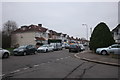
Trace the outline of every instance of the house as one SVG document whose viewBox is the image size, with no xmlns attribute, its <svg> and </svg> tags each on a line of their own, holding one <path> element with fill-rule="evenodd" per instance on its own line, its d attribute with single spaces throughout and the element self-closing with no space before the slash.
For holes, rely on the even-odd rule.
<svg viewBox="0 0 120 80">
<path fill-rule="evenodd" d="M 48 35 L 49 38 L 50 39 L 57 39 L 57 32 L 52 30 L 51 31 L 50 29 L 48 34 L 49 36 Z"/>
<path fill-rule="evenodd" d="M 77 38 L 76 39 L 72 36 L 73 37 L 69 37 L 69 35 L 61 33 L 57 33 L 56 31 L 47 29 L 47 28 L 42 27 L 42 24 L 38 24 L 38 25 L 21 26 L 22 27 L 12 32 L 12 40 L 11 45 L 12 47 L 25 45 L 32 44 L 34 45 L 38 43 L 40 44 L 44 44 L 49 43 L 52 39 L 52 41 L 56 41 L 56 40 L 63 43 L 69 43 L 71 40 L 78 41 L 80 40 Z"/>
<path fill-rule="evenodd" d="M 113 37 L 116 43 L 120 43 L 120 24 L 112 30 Z"/>
<path fill-rule="evenodd" d="M 38 24 L 38 26 L 36 25 L 24 26 L 20 26 L 22 27 L 18 29 L 13 32 L 12 33 L 12 40 L 11 45 L 12 47 L 17 46 L 19 46 L 31 44 L 35 45 L 37 42 L 42 43 L 47 43 L 48 37 L 48 29 L 47 29 L 43 27 L 42 28 L 42 24 Z"/>
<path fill-rule="evenodd" d="M 64 38 L 62 33 L 57 33 L 57 39 L 58 39 L 62 40 L 63 43 L 63 37 Z"/>
<path fill-rule="evenodd" d="M 62 40 L 63 42 L 67 42 L 67 34 L 63 34 L 63 39 Z"/>
</svg>

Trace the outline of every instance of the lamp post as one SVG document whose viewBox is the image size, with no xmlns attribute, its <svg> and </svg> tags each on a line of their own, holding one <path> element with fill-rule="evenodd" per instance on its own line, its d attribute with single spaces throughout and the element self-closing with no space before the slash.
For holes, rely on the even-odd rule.
<svg viewBox="0 0 120 80">
<path fill-rule="evenodd" d="M 88 25 L 86 24 L 82 24 L 82 26 L 86 26 L 86 38 L 88 41 Z"/>
<path fill-rule="evenodd" d="M 93 35 L 92 34 L 92 26 L 90 29 L 90 35 Z M 90 37 L 91 37 L 92 36 L 90 36 Z"/>
</svg>

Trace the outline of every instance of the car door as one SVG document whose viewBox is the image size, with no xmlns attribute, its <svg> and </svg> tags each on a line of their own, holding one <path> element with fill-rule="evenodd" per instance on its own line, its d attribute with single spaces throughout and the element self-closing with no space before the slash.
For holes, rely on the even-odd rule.
<svg viewBox="0 0 120 80">
<path fill-rule="evenodd" d="M 36 50 L 34 45 L 31 45 L 31 52 L 34 53 L 35 51 Z"/>
<path fill-rule="evenodd" d="M 35 48 L 34 45 L 31 45 L 30 48 L 31 53 L 34 53 L 35 52 Z"/>
<path fill-rule="evenodd" d="M 118 44 L 118 54 L 120 54 L 120 44 Z"/>
<path fill-rule="evenodd" d="M 30 53 L 28 54 L 33 53 L 32 46 L 33 45 L 28 45 L 27 48 L 27 52 Z"/>
<path fill-rule="evenodd" d="M 118 46 L 116 45 L 114 45 L 110 47 L 109 52 L 114 54 L 118 54 Z"/>
<path fill-rule="evenodd" d="M 54 50 L 53 49 L 52 45 L 49 45 L 50 51 Z"/>
<path fill-rule="evenodd" d="M 50 46 L 48 44 L 47 47 L 48 51 L 50 51 Z"/>
</svg>

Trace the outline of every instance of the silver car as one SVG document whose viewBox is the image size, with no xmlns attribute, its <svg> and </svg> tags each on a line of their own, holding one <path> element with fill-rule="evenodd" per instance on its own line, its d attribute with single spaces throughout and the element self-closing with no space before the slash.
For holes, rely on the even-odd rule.
<svg viewBox="0 0 120 80">
<path fill-rule="evenodd" d="M 106 48 L 97 48 L 96 53 L 105 55 L 106 54 L 110 54 L 111 53 L 116 54 L 120 54 L 120 44 L 114 44 Z"/>
<path fill-rule="evenodd" d="M 8 58 L 10 56 L 10 52 L 8 50 L 0 48 L 0 58 Z"/>
<path fill-rule="evenodd" d="M 46 44 L 42 46 L 37 49 L 37 52 L 46 52 L 53 51 L 54 47 L 51 45 Z"/>
</svg>

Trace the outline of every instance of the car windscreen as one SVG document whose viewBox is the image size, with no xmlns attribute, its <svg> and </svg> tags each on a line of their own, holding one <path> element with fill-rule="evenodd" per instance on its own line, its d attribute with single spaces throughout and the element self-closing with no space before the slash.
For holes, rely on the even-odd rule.
<svg viewBox="0 0 120 80">
<path fill-rule="evenodd" d="M 25 49 L 27 47 L 25 46 L 20 46 L 19 49 Z"/>
<path fill-rule="evenodd" d="M 44 45 L 41 47 L 48 47 L 48 45 Z"/>
</svg>

